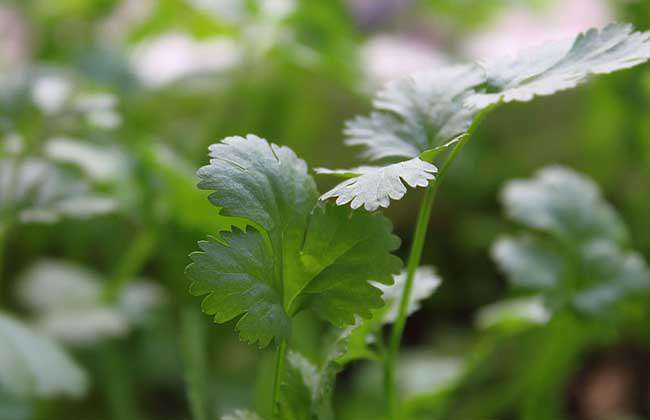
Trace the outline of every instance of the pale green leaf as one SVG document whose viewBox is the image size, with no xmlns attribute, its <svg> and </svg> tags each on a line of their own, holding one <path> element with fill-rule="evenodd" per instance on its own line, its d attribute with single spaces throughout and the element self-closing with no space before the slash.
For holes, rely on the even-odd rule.
<svg viewBox="0 0 650 420">
<path fill-rule="evenodd" d="M 263 420 L 254 412 L 246 410 L 237 410 L 232 413 L 221 417 L 221 420 Z"/>
<path fill-rule="evenodd" d="M 11 215 L 21 222 L 39 222 L 48 223 L 55 222 L 65 217 L 84 218 L 113 211 L 116 206 L 115 201 L 109 197 L 93 194 L 87 182 L 67 174 L 50 162 L 36 158 L 29 158 L 21 160 L 7 158 L 0 160 L 0 212 Z"/>
<path fill-rule="evenodd" d="M 195 295 L 208 295 L 203 304 L 204 311 L 214 315 L 216 322 L 224 322 L 242 315 L 236 326 L 244 340 L 265 346 L 273 339 L 287 338 L 290 334 L 289 319 L 301 310 L 309 309 L 339 327 L 354 323 L 355 315 L 369 317 L 372 309 L 382 305 L 381 292 L 368 283 L 369 279 L 390 284 L 391 274 L 399 270 L 400 261 L 389 253 L 399 247 L 399 240 L 391 234 L 391 224 L 380 215 L 363 212 L 356 213 L 344 208 L 317 204 L 318 199 L 313 180 L 307 173 L 307 167 L 290 149 L 270 144 L 254 135 L 246 138 L 229 138 L 210 148 L 213 158 L 210 165 L 199 169 L 200 187 L 215 190 L 209 198 L 229 216 L 244 217 L 254 228 L 222 234 L 224 241 L 213 239 L 199 244 L 204 252 L 192 254 L 193 263 L 186 270 L 193 282 L 191 290 Z"/>
<path fill-rule="evenodd" d="M 417 268 L 415 274 L 409 300 L 407 313 L 409 316 L 420 309 L 421 302 L 430 297 L 441 284 L 441 279 L 432 266 L 422 266 Z M 407 274 L 405 270 L 398 275 L 394 276 L 394 285 L 389 285 L 377 284 L 377 286 L 383 293 L 383 298 L 386 303 L 385 307 L 378 310 L 382 315 L 381 319 L 383 324 L 392 323 L 396 320 L 399 310 L 400 300 L 403 294 L 406 283 Z"/>
<path fill-rule="evenodd" d="M 513 324 L 538 325 L 545 325 L 550 319 L 550 314 L 548 310 L 545 306 L 542 298 L 538 296 L 528 298 L 508 299 L 484 306 L 478 312 L 476 318 L 476 324 L 479 329 L 485 330 L 490 328 Z"/>
<path fill-rule="evenodd" d="M 70 346 L 85 346 L 95 344 L 103 338 L 124 336 L 133 324 L 143 321 L 143 314 L 162 303 L 162 292 L 157 285 L 141 281 L 130 282 L 121 292 L 115 305 L 103 301 L 102 296 L 104 279 L 95 272 L 73 263 L 48 259 L 36 262 L 20 276 L 18 288 L 18 299 L 34 316 L 33 324 L 37 330 Z"/>
<path fill-rule="evenodd" d="M 541 241 L 531 236 L 523 236 L 519 237 L 503 237 L 498 239 L 492 247 L 492 256 L 499 266 L 508 276 L 511 283 L 519 287 L 538 289 L 549 289 L 555 287 L 558 283 L 562 274 L 563 262 L 562 256 L 557 254 L 554 250 Z"/>
<path fill-rule="evenodd" d="M 81 397 L 85 392 L 87 387 L 87 378 L 83 371 L 53 342 L 49 339 L 33 332 L 18 321 L 4 314 L 0 314 L 0 388 L 2 392 L 19 397 L 32 397 L 43 398 L 59 396 Z"/>
<path fill-rule="evenodd" d="M 378 336 L 383 326 L 394 322 L 398 314 L 400 301 L 406 282 L 406 272 L 402 272 L 394 277 L 394 285 L 375 284 L 383 293 L 384 307 L 374 310 L 371 318 L 367 320 L 359 319 L 349 332 L 349 336 L 346 341 L 347 345 L 344 354 L 337 360 L 343 364 L 359 359 L 376 359 L 380 357 L 374 348 L 377 341 L 384 339 Z M 417 269 L 415 275 L 407 312 L 409 316 L 420 308 L 421 302 L 431 296 L 442 282 L 432 266 L 422 266 Z"/>
<path fill-rule="evenodd" d="M 472 93 L 474 88 L 484 82 L 483 72 L 477 65 L 443 68 L 415 74 L 408 78 L 391 82 L 378 94 L 373 103 L 376 110 L 367 117 L 358 117 L 346 123 L 345 133 L 347 145 L 363 147 L 362 157 L 371 160 L 380 160 L 388 158 L 414 158 L 426 151 L 441 145 L 464 133 L 471 124 L 475 115 L 474 111 L 464 106 L 463 102 Z"/>
<path fill-rule="evenodd" d="M 650 270 L 642 256 L 638 253 L 621 251 L 615 244 L 605 241 L 595 241 L 582 248 L 581 261 L 584 278 L 593 286 L 579 292 L 573 300 L 577 308 L 585 312 L 596 313 L 603 311 L 607 306 L 622 298 L 643 291 L 650 291 Z"/>
<path fill-rule="evenodd" d="M 381 207 L 387 208 L 392 200 L 400 200 L 406 193 L 407 189 L 404 183 L 411 187 L 425 187 L 434 179 L 438 169 L 433 165 L 418 158 L 414 158 L 409 160 L 381 167 L 364 166 L 348 170 L 330 170 L 321 168 L 315 169 L 318 174 L 357 174 L 357 176 L 344 181 L 331 190 L 321 196 L 321 201 L 336 197 L 336 204 L 340 206 L 350 203 L 351 208 L 356 209 L 362 207 L 369 211 L 374 211 Z"/>
<path fill-rule="evenodd" d="M 328 362 L 321 369 L 298 353 L 294 352 L 288 352 L 285 376 L 283 384 L 284 391 L 280 406 L 283 420 L 333 420 L 334 416 L 331 402 L 331 398 L 337 369 L 331 368 Z"/>
<path fill-rule="evenodd" d="M 556 92 L 574 87 L 585 81 L 592 75 L 604 74 L 632 67 L 646 62 L 650 57 L 650 32 L 635 32 L 633 26 L 626 24 L 611 24 L 601 29 L 593 28 L 577 36 L 573 42 L 555 42 L 524 51 L 515 57 L 503 58 L 485 64 L 487 78 L 486 91 L 469 97 L 466 102 L 469 106 L 480 109 L 501 100 L 505 102 L 516 101 L 528 101 L 539 95 L 550 95 Z"/>
<path fill-rule="evenodd" d="M 563 238 L 576 239 L 588 239 L 600 237 L 619 242 L 626 241 L 627 233 L 622 222 L 614 210 L 602 197 L 597 186 L 590 180 L 567 168 L 556 166 L 541 169 L 533 179 L 510 181 L 503 190 L 502 197 L 508 216 L 514 220 L 532 228 L 548 232 Z"/>
</svg>

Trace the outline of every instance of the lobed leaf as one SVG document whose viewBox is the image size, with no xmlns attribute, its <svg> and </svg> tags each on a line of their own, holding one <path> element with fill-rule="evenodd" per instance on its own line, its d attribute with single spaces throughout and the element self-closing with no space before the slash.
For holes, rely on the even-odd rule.
<svg viewBox="0 0 650 420">
<path fill-rule="evenodd" d="M 48 223 L 55 222 L 65 217 L 84 218 L 113 211 L 117 205 L 113 199 L 92 193 L 89 186 L 85 181 L 73 178 L 51 163 L 42 159 L 30 158 L 22 160 L 8 158 L 0 160 L 0 213 L 11 215 L 21 222 L 41 222 Z"/>
<path fill-rule="evenodd" d="M 506 236 L 498 239 L 492 247 L 492 256 L 499 266 L 507 275 L 512 284 L 519 287 L 537 289 L 549 289 L 558 285 L 562 274 L 563 262 L 562 257 L 540 240 L 531 236 L 511 237 Z"/>
<path fill-rule="evenodd" d="M 321 201 L 336 197 L 336 204 L 340 206 L 349 203 L 352 210 L 362 207 L 369 211 L 374 211 L 381 207 L 387 208 L 392 200 L 400 200 L 405 194 L 407 189 L 403 182 L 412 187 L 425 187 L 434 179 L 438 169 L 433 165 L 418 158 L 414 158 L 409 160 L 382 167 L 360 167 L 348 170 L 332 170 L 321 168 L 316 169 L 317 173 L 349 176 L 349 174 L 357 175 L 341 183 L 320 197 Z"/>
<path fill-rule="evenodd" d="M 35 315 L 34 323 L 37 329 L 67 345 L 78 346 L 91 345 L 104 338 L 123 336 L 129 331 L 132 324 L 142 321 L 143 314 L 162 302 L 162 292 L 158 286 L 144 281 L 132 282 L 123 289 L 116 304 L 110 304 L 103 301 L 102 297 L 104 280 L 96 273 L 76 264 L 63 261 L 46 259 L 36 262 L 25 271 L 19 279 L 18 300 Z"/>
<path fill-rule="evenodd" d="M 31 331 L 20 322 L 4 314 L 0 314 L 0 371 L 0 391 L 21 398 L 44 398 L 58 396 L 64 396 L 81 397 L 85 392 L 88 384 L 85 373 L 56 344 L 46 337 L 37 334 Z"/>
<path fill-rule="evenodd" d="M 566 168 L 550 167 L 540 171 L 533 180 L 511 182 L 506 187 L 503 197 L 509 216 L 529 227 L 551 235 L 534 234 L 517 237 L 503 237 L 494 244 L 492 255 L 513 285 L 542 292 L 546 300 L 556 310 L 568 305 L 594 316 L 622 299 L 636 293 L 650 291 L 650 272 L 642 256 L 624 249 L 627 238 L 627 231 L 613 208 L 602 198 L 596 185 L 588 179 Z"/>
<path fill-rule="evenodd" d="M 602 197 L 596 185 L 588 179 L 567 168 L 556 166 L 541 169 L 532 180 L 517 180 L 509 182 L 503 190 L 502 199 L 509 217 L 529 227 L 548 232 L 562 238 L 577 238 L 588 239 L 602 237 L 621 243 L 627 239 L 627 230 L 613 208 Z"/>
<path fill-rule="evenodd" d="M 426 151 L 441 145 L 464 133 L 471 124 L 476 112 L 464 105 L 463 101 L 473 93 L 473 89 L 484 82 L 484 75 L 480 67 L 472 65 L 443 68 L 439 70 L 417 73 L 408 78 L 391 82 L 378 94 L 373 103 L 376 110 L 367 117 L 359 117 L 347 122 L 344 132 L 348 146 L 363 146 L 362 157 L 374 161 L 389 158 L 414 158 Z"/>
<path fill-rule="evenodd" d="M 319 204 L 314 182 L 307 172 L 306 164 L 289 149 L 271 144 L 255 136 L 226 138 L 223 143 L 211 146 L 211 164 L 199 170 L 201 188 L 215 190 L 210 196 L 212 203 L 220 207 L 225 215 L 245 218 L 251 226 L 245 232 L 237 229 L 223 234 L 223 242 L 213 239 L 199 244 L 203 251 L 192 255 L 193 263 L 188 266 L 187 274 L 193 281 L 191 292 L 196 295 L 207 295 L 203 304 L 204 311 L 215 316 L 215 322 L 225 322 L 239 316 L 237 328 L 245 341 L 265 346 L 273 339 L 287 338 L 290 334 L 290 318 L 300 311 L 308 309 L 337 326 L 353 324 L 356 316 L 369 317 L 372 309 L 382 306 L 381 292 L 367 282 L 370 278 L 383 283 L 391 283 L 391 275 L 399 270 L 401 262 L 391 254 L 399 245 L 399 240 L 391 234 L 392 225 L 382 216 Z"/>
<path fill-rule="evenodd" d="M 633 26 L 628 24 L 611 24 L 601 29 L 593 28 L 578 35 L 572 43 L 566 41 L 549 43 L 542 46 L 521 52 L 518 56 L 511 58 L 501 58 L 484 65 L 487 77 L 486 90 L 466 98 L 466 104 L 472 108 L 481 109 L 498 102 L 529 101 L 536 96 L 549 95 L 562 90 L 572 88 L 585 81 L 592 75 L 604 74 L 632 67 L 645 62 L 650 58 L 650 32 L 635 32 Z"/>
</svg>

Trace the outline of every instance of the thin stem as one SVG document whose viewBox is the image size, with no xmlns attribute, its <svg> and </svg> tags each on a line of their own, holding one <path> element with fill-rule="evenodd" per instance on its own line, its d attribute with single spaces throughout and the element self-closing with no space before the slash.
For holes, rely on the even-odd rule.
<svg viewBox="0 0 650 420">
<path fill-rule="evenodd" d="M 5 254 L 5 246 L 7 242 L 9 231 L 9 224 L 0 223 L 0 303 L 2 302 L 3 292 L 3 286 L 4 288 L 3 282 Z"/>
<path fill-rule="evenodd" d="M 419 212 L 414 234 L 414 238 L 407 264 L 407 275 L 404 289 L 400 301 L 397 317 L 393 326 L 384 363 L 384 390 L 390 418 L 394 420 L 399 419 L 399 408 L 396 384 L 396 365 L 400 346 L 408 314 L 408 309 L 416 270 L 420 263 L 430 217 L 437 192 L 449 168 L 471 136 L 482 118 L 492 107 L 489 107 L 480 112 L 476 117 L 467 132 L 454 147 L 445 160 L 438 174 L 436 181 L 427 188 Z"/>
<path fill-rule="evenodd" d="M 283 339 L 278 347 L 276 355 L 276 361 L 275 374 L 273 388 L 273 414 L 275 418 L 280 418 L 280 408 L 281 388 L 282 382 L 284 375 L 284 368 L 286 359 L 287 345 L 287 340 Z"/>
<path fill-rule="evenodd" d="M 149 229 L 145 229 L 139 233 L 129 246 L 117 267 L 107 282 L 104 291 L 104 298 L 110 302 L 115 300 L 124 286 L 139 272 L 149 256 L 155 244 L 155 235 L 153 231 Z"/>
<path fill-rule="evenodd" d="M 106 342 L 99 351 L 103 370 L 102 375 L 104 382 L 106 396 L 112 420 L 136 420 L 140 418 L 134 396 L 132 383 L 130 382 L 126 367 L 121 356 L 119 347 L 116 342 Z"/>
<path fill-rule="evenodd" d="M 192 414 L 194 420 L 208 420 L 209 416 L 206 395 L 207 374 L 206 333 L 202 317 L 199 311 L 187 305 L 181 309 L 182 339 L 182 346 L 185 369 L 185 379 L 187 396 Z"/>
</svg>

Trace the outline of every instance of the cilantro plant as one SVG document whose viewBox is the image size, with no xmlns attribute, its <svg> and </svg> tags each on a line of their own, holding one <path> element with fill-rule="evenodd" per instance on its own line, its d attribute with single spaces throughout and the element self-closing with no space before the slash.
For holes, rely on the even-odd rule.
<svg viewBox="0 0 650 420">
<path fill-rule="evenodd" d="M 369 318 L 372 310 L 382 306 L 381 291 L 368 280 L 388 285 L 401 266 L 401 261 L 390 253 L 399 247 L 400 240 L 391 233 L 391 223 L 380 214 L 346 209 L 319 202 L 315 182 L 308 173 L 306 163 L 298 158 L 292 150 L 272 144 L 254 135 L 244 137 L 230 137 L 210 147 L 210 164 L 199 169 L 200 188 L 213 191 L 209 198 L 223 216 L 234 218 L 231 229 L 198 244 L 202 251 L 191 254 L 193 262 L 186 269 L 192 281 L 191 293 L 198 296 L 205 295 L 201 308 L 219 324 L 239 317 L 236 328 L 242 340 L 265 348 L 272 340 L 278 348 L 273 393 L 273 411 L 277 415 L 290 409 L 280 393 L 287 365 L 300 364 L 298 356 L 287 359 L 288 341 L 291 336 L 291 319 L 301 311 L 308 310 L 336 326 L 343 327 L 354 324 L 357 316 Z"/>
<path fill-rule="evenodd" d="M 550 95 L 579 85 L 594 75 L 608 73 L 641 64 L 650 59 L 650 32 L 635 32 L 631 25 L 612 24 L 602 29 L 592 29 L 579 35 L 571 42 L 556 42 L 523 52 L 515 57 L 508 57 L 489 62 L 439 69 L 415 74 L 408 78 L 392 82 L 379 92 L 373 102 L 374 110 L 370 115 L 356 118 L 348 122 L 344 131 L 346 145 L 363 147 L 362 157 L 377 164 L 346 170 L 321 169 L 317 172 L 345 178 L 338 186 L 321 196 L 322 200 L 335 199 L 337 205 L 349 205 L 354 209 L 362 207 L 369 211 L 373 211 L 403 197 L 408 187 L 426 187 L 415 229 L 414 238 L 407 264 L 406 278 L 397 314 L 383 362 L 386 399 L 391 418 L 399 418 L 399 411 L 395 381 L 396 360 L 406 320 L 432 208 L 437 191 L 449 168 L 473 134 L 483 116 L 500 104 L 516 101 L 529 101 L 537 96 Z M 606 254 L 613 250 L 597 249 L 592 252 Z"/>
</svg>

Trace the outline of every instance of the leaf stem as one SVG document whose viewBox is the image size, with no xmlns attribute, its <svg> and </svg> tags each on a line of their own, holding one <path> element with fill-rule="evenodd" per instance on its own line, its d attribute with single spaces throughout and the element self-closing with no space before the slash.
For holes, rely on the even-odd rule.
<svg viewBox="0 0 650 420">
<path fill-rule="evenodd" d="M 208 420 L 209 416 L 206 395 L 206 388 L 207 380 L 206 375 L 207 369 L 206 362 L 207 358 L 206 351 L 206 333 L 202 317 L 199 311 L 189 305 L 185 305 L 181 310 L 182 338 L 182 347 L 185 371 L 186 392 L 192 414 L 193 420 Z"/>
<path fill-rule="evenodd" d="M 136 420 L 140 419 L 134 396 L 132 383 L 130 382 L 127 371 L 120 353 L 120 348 L 117 342 L 106 342 L 99 351 L 103 370 L 102 375 L 104 379 L 105 394 L 111 415 L 111 418 L 115 420 Z"/>
<path fill-rule="evenodd" d="M 274 418 L 280 418 L 280 408 L 281 388 L 282 382 L 284 375 L 284 370 L 286 358 L 287 346 L 287 340 L 283 339 L 278 347 L 276 354 L 276 359 L 275 374 L 273 388 L 273 407 L 272 407 Z"/>
<path fill-rule="evenodd" d="M 4 266 L 5 259 L 5 249 L 7 241 L 9 235 L 10 225 L 9 223 L 0 223 L 0 303 L 2 302 L 4 293 L 4 284 L 3 284 L 5 265 Z"/>
<path fill-rule="evenodd" d="M 111 302 L 116 300 L 121 290 L 132 278 L 138 274 L 153 249 L 155 242 L 155 233 L 150 229 L 145 229 L 139 232 L 126 251 L 119 264 L 107 282 L 103 292 L 105 300 Z"/>
<path fill-rule="evenodd" d="M 437 192 L 449 168 L 471 136 L 482 118 L 493 107 L 488 107 L 481 111 L 475 118 L 467 132 L 456 144 L 445 160 L 434 183 L 427 188 L 424 198 L 421 204 L 414 233 L 414 237 L 407 264 L 407 275 L 404 289 L 400 300 L 397 317 L 392 329 L 389 341 L 388 348 L 384 361 L 384 391 L 389 415 L 392 420 L 399 419 L 399 407 L 396 382 L 396 365 L 400 346 L 408 315 L 408 309 L 416 270 L 420 263 L 431 213 Z"/>
</svg>

